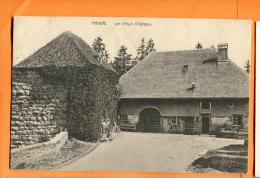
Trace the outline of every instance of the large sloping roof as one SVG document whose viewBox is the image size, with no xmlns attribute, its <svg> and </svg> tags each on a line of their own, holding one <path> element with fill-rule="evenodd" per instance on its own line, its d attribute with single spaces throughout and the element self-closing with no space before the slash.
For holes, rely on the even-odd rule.
<svg viewBox="0 0 260 178">
<path fill-rule="evenodd" d="M 52 40 L 44 46 L 34 53 L 25 59 L 15 66 L 17 68 L 35 68 L 47 66 L 54 66 L 58 67 L 71 66 L 82 66 L 89 63 L 99 65 L 111 70 L 114 70 L 110 66 L 98 63 L 98 61 L 93 57 L 97 54 L 93 49 L 78 36 L 70 32 L 64 32 Z"/>
<path fill-rule="evenodd" d="M 193 50 L 170 52 L 161 52 L 153 53 L 121 77 L 119 83 L 121 91 L 121 98 L 249 98 L 249 75 L 231 61 L 219 64 L 216 61 L 218 54 L 217 50 L 213 49 L 203 49 L 201 50 Z M 190 89 L 195 81 L 196 90 L 190 90 Z M 186 72 L 184 69 L 185 65 L 189 67 Z"/>
</svg>

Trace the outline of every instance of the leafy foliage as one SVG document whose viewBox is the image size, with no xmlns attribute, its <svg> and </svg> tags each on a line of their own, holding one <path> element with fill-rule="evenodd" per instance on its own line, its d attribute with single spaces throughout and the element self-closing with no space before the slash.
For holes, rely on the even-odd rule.
<svg viewBox="0 0 260 178">
<path fill-rule="evenodd" d="M 46 79 L 56 79 L 52 81 L 58 80 L 63 82 L 65 88 L 63 89 L 67 90 L 67 103 L 68 103 L 66 111 L 67 117 L 67 128 L 70 137 L 74 137 L 81 140 L 95 142 L 100 138 L 101 130 L 101 121 L 108 117 L 109 120 L 112 125 L 116 122 L 117 101 L 119 94 L 119 92 L 115 85 L 118 83 L 118 74 L 110 70 L 108 70 L 100 66 L 90 64 L 90 65 L 83 66 L 79 67 L 75 66 L 68 66 L 60 68 L 56 67 L 45 67 L 42 71 Z"/>
<path fill-rule="evenodd" d="M 139 61 L 141 61 L 151 53 L 156 51 L 155 49 L 155 45 L 153 40 L 151 39 L 149 39 L 147 43 L 146 43 L 144 38 L 142 38 L 140 46 L 137 49 L 137 54 L 136 59 Z"/>
<path fill-rule="evenodd" d="M 121 75 L 122 75 L 128 71 L 130 69 L 127 66 L 127 61 L 130 61 L 132 55 L 127 53 L 127 48 L 123 45 L 122 45 L 119 50 L 116 57 L 115 58 L 114 62 L 112 64 L 113 68 Z"/>
<path fill-rule="evenodd" d="M 147 43 L 146 48 L 146 56 L 147 56 L 153 52 L 157 51 L 155 50 L 155 46 L 154 41 L 150 38 Z"/>
<path fill-rule="evenodd" d="M 248 59 L 244 67 L 246 72 L 249 74 L 250 72 L 250 61 Z"/>
<path fill-rule="evenodd" d="M 106 64 L 108 62 L 109 56 L 109 55 L 105 47 L 105 43 L 104 45 L 102 38 L 101 37 L 97 37 L 94 41 L 92 45 L 93 49 L 97 52 L 98 57 L 98 61 L 103 64 Z"/>
<path fill-rule="evenodd" d="M 202 43 L 198 42 L 196 45 L 196 49 L 202 49 L 203 47 Z"/>
<path fill-rule="evenodd" d="M 121 75 L 125 74 L 128 71 L 133 67 L 140 61 L 141 61 L 151 53 L 156 51 L 155 48 L 155 44 L 153 40 L 151 39 L 150 39 L 146 42 L 144 38 L 142 38 L 140 46 L 137 49 L 137 54 L 135 58 L 132 58 L 132 54 L 128 54 L 127 49 L 123 44 L 118 51 L 117 56 L 116 56 L 114 61 L 109 64 Z"/>
<path fill-rule="evenodd" d="M 137 48 L 137 54 L 136 58 L 138 61 L 142 61 L 146 56 L 146 47 L 145 40 L 146 39 L 142 38 L 140 46 Z"/>
</svg>

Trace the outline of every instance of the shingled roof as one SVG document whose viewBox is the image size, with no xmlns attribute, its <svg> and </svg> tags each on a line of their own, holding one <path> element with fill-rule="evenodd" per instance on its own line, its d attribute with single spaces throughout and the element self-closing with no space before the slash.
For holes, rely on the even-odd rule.
<svg viewBox="0 0 260 178">
<path fill-rule="evenodd" d="M 34 53 L 25 59 L 15 66 L 15 68 L 37 68 L 47 66 L 54 66 L 58 67 L 71 66 L 82 66 L 90 63 L 92 64 L 99 65 L 106 68 L 115 71 L 108 65 L 101 64 L 93 57 L 97 55 L 93 49 L 78 36 L 70 32 L 64 32 L 52 40 L 44 46 Z"/>
<path fill-rule="evenodd" d="M 218 53 L 217 49 L 203 49 L 201 50 L 192 50 L 169 52 L 159 52 L 153 53 L 121 77 L 119 83 L 121 91 L 121 98 L 249 98 L 249 75 L 230 60 L 227 62 L 221 63 L 217 63 Z M 193 84 L 196 88 L 192 88 Z"/>
</svg>

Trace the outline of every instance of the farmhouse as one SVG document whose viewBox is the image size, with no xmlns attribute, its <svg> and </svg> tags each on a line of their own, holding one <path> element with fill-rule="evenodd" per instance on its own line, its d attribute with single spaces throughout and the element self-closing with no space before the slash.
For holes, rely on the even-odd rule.
<svg viewBox="0 0 260 178">
<path fill-rule="evenodd" d="M 46 141 L 50 139 L 63 130 L 67 130 L 69 135 L 82 140 L 91 141 L 95 141 L 100 138 L 102 121 L 108 121 L 113 125 L 116 118 L 118 89 L 115 87 L 118 82 L 118 74 L 109 66 L 97 62 L 97 56 L 94 50 L 79 37 L 69 32 L 65 32 L 58 36 L 43 47 L 17 65 L 13 67 L 12 76 L 12 104 L 11 127 L 11 147 L 14 148 Z"/>
<path fill-rule="evenodd" d="M 249 75 L 241 69 L 228 58 L 228 44 L 219 44 L 218 48 L 165 52 L 156 52 L 151 54 L 120 78 L 119 82 L 121 94 L 118 111 L 120 123 L 122 129 L 131 129 L 142 132 L 158 132 L 175 133 L 198 134 L 203 133 L 208 134 L 217 132 L 220 128 L 225 127 L 228 123 L 232 123 L 232 127 L 239 129 L 246 129 L 248 120 L 249 88 Z"/>
</svg>

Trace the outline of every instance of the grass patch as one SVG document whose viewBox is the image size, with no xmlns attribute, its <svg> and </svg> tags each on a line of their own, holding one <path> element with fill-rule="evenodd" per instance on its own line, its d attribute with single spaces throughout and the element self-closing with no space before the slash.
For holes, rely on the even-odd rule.
<svg viewBox="0 0 260 178">
<path fill-rule="evenodd" d="M 69 139 L 64 146 L 57 150 L 53 149 L 39 148 L 23 151 L 25 152 L 12 154 L 11 159 L 11 168 L 14 169 L 23 169 L 42 170 L 55 169 L 60 167 L 74 160 L 76 160 L 86 154 L 92 150 L 96 147 L 98 143 L 81 142 L 74 139 Z"/>
</svg>

